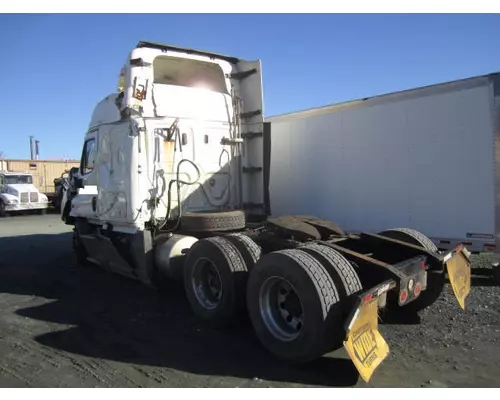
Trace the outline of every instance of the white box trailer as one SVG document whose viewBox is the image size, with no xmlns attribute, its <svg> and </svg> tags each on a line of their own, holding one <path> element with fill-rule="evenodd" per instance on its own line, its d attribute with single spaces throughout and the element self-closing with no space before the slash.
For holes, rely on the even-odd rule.
<svg viewBox="0 0 500 400">
<path fill-rule="evenodd" d="M 280 216 L 291 212 L 318 215 L 337 222 L 346 230 L 352 232 L 367 231 L 376 232 L 395 227 L 410 227 L 425 233 L 442 249 L 450 249 L 463 242 L 473 252 L 492 251 L 500 248 L 500 73 L 461 80 L 270 117 L 272 137 L 270 184 L 270 199 L 272 215 Z"/>
</svg>

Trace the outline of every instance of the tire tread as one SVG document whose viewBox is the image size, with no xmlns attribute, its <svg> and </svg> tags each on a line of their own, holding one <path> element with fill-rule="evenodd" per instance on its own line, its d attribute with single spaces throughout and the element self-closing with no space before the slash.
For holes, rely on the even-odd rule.
<svg viewBox="0 0 500 400">
<path fill-rule="evenodd" d="M 349 296 L 359 292 L 363 289 L 359 277 L 354 268 L 339 252 L 329 247 L 317 244 L 312 244 L 299 248 L 299 249 L 314 256 L 318 255 L 324 258 L 323 264 L 325 269 L 336 275 L 331 277 L 335 280 L 341 281 L 345 290 L 345 295 Z M 329 268 L 327 267 L 332 267 L 333 269 Z"/>
<path fill-rule="evenodd" d="M 339 293 L 332 278 L 325 269 L 321 263 L 312 256 L 306 253 L 296 249 L 286 249 L 288 250 L 277 251 L 276 253 L 284 254 L 295 262 L 307 273 L 315 287 L 322 307 L 323 317 L 326 321 L 326 319 L 330 310 L 339 300 Z"/>
</svg>

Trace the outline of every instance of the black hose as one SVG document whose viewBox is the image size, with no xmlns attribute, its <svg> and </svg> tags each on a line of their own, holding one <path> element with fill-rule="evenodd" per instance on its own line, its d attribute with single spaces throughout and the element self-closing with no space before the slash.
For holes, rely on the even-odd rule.
<svg viewBox="0 0 500 400">
<path fill-rule="evenodd" d="M 174 231 L 180 224 L 181 219 L 182 215 L 182 208 L 180 191 L 181 185 L 193 185 L 197 183 L 201 177 L 200 171 L 196 164 L 192 161 L 188 159 L 181 159 L 177 166 L 176 175 L 176 179 L 170 180 L 168 188 L 167 212 L 163 223 L 159 226 L 159 230 L 163 229 L 168 222 L 168 218 L 170 214 L 171 208 L 171 189 L 174 182 L 177 184 L 177 195 L 178 213 L 176 222 L 173 228 L 166 230 L 168 232 Z M 195 169 L 198 175 L 198 176 L 194 181 L 190 182 L 184 181 L 180 179 L 180 165 L 185 162 L 189 162 Z M 179 140 L 179 144 L 182 150 L 182 145 L 180 136 L 180 132 L 178 128 L 176 128 L 175 136 L 175 148 L 177 143 L 177 139 Z"/>
</svg>

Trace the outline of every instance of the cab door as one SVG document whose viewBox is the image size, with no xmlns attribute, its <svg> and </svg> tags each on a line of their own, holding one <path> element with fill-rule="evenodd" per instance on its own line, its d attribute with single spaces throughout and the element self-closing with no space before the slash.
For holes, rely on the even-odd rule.
<svg viewBox="0 0 500 400">
<path fill-rule="evenodd" d="M 72 205 L 71 216 L 78 217 L 92 218 L 96 215 L 97 187 L 97 175 L 95 167 L 97 158 L 98 144 L 98 131 L 93 131 L 87 135 L 83 147 L 79 173 L 79 178 L 82 178 L 83 188 L 78 188 L 78 193 L 72 200 Z"/>
</svg>

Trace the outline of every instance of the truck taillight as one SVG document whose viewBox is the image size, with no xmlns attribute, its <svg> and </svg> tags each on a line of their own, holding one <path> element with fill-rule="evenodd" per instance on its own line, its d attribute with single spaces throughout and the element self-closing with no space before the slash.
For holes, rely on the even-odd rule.
<svg viewBox="0 0 500 400">
<path fill-rule="evenodd" d="M 414 291 L 414 295 L 417 296 L 420 294 L 421 290 L 421 288 L 420 284 L 416 284 L 418 285 L 415 285 Z"/>
<path fill-rule="evenodd" d="M 402 303 L 406 302 L 406 301 L 408 297 L 408 292 L 406 290 L 402 290 L 400 293 L 399 297 L 400 301 L 400 303 Z"/>
<path fill-rule="evenodd" d="M 363 303 L 367 303 L 371 301 L 373 298 L 373 294 L 372 294 L 365 296 L 363 300 Z"/>
</svg>

